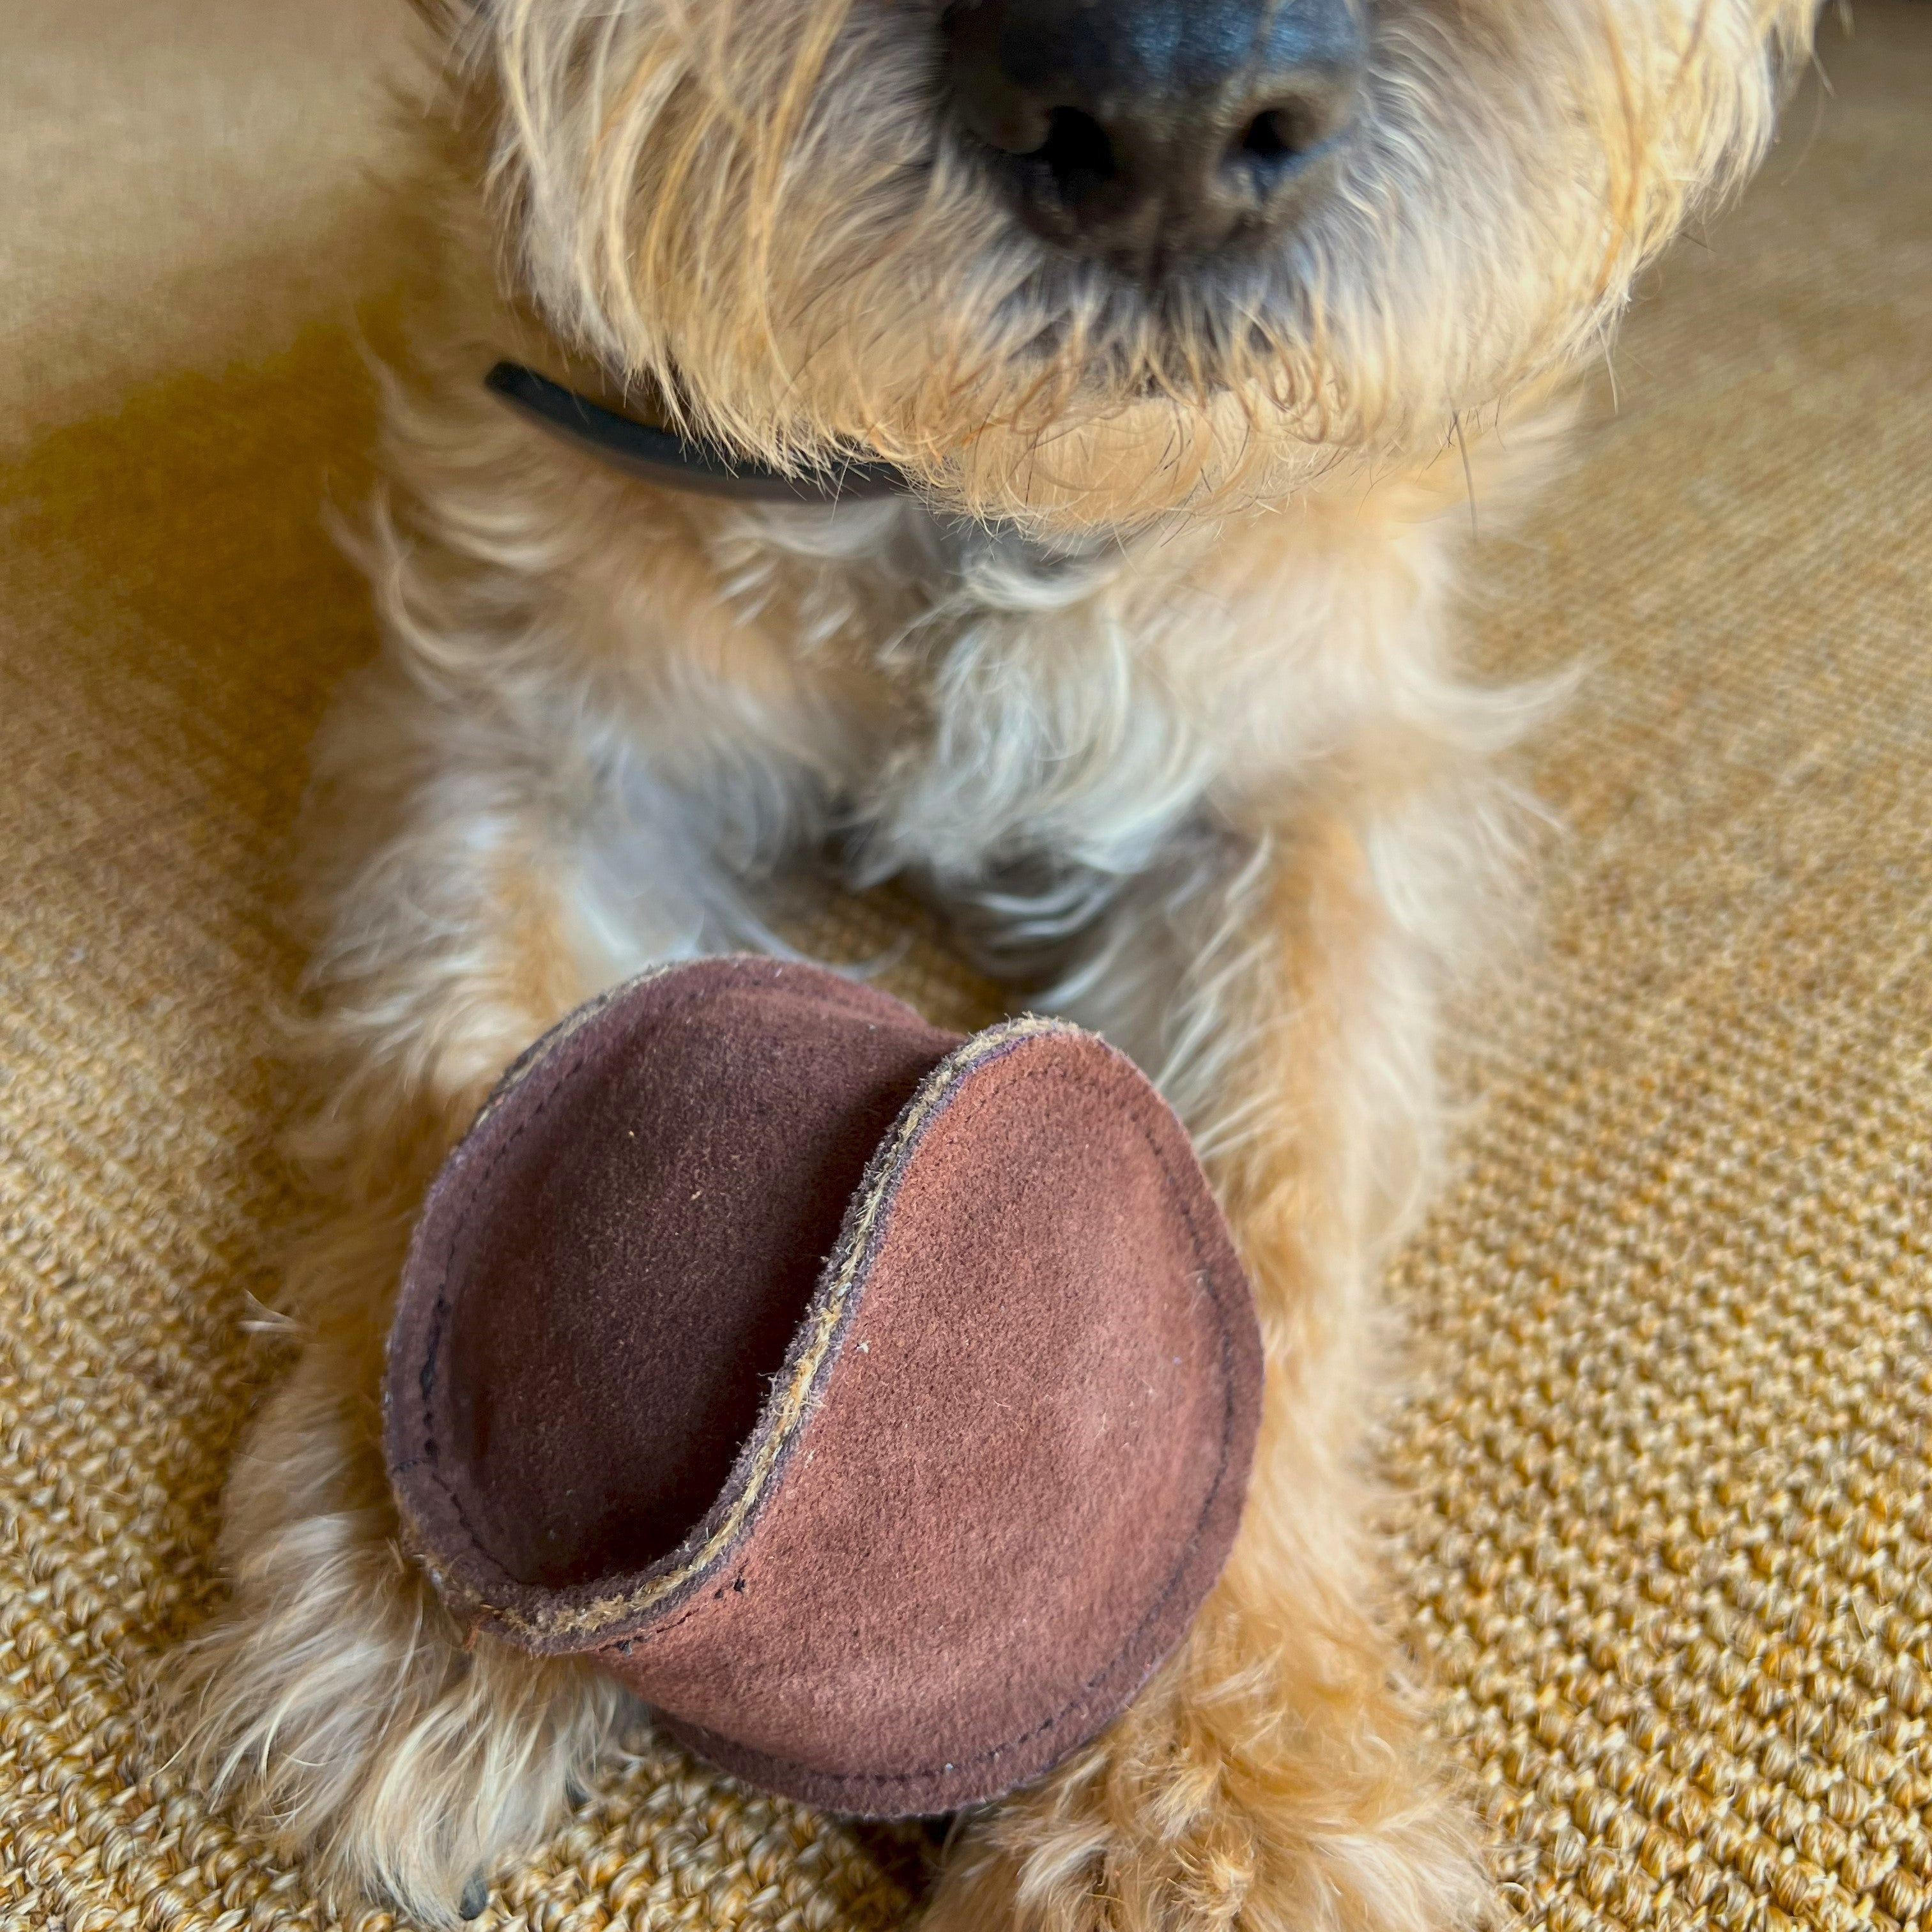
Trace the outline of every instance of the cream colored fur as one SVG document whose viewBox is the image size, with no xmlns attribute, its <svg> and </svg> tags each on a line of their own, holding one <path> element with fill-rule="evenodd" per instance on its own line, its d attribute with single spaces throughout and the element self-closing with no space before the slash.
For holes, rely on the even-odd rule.
<svg viewBox="0 0 1932 1932">
<path fill-rule="evenodd" d="M 563 1011 L 647 962 L 776 941 L 773 895 L 830 849 L 856 879 L 913 878 L 1022 1000 L 1099 1024 L 1158 1077 L 1196 1133 L 1253 1273 L 1270 1353 L 1268 1420 L 1241 1542 L 1190 1642 L 1110 1731 L 1038 1786 L 967 1821 L 929 1907 L 934 1932 L 1421 1931 L 1465 1924 L 1486 1909 L 1480 1862 L 1379 1625 L 1359 1442 L 1384 1359 L 1376 1267 L 1426 1187 L 1438 1133 L 1433 1031 L 1442 988 L 1479 957 L 1513 869 L 1514 809 L 1486 771 L 1538 699 L 1472 682 L 1454 648 L 1453 584 L 1471 512 L 1504 512 L 1560 428 L 1559 378 L 1604 341 L 1636 272 L 1699 201 L 1736 181 L 1763 148 L 1784 68 L 1809 32 L 1800 0 L 1390 0 L 1375 10 L 1366 123 L 1335 192 L 1279 252 L 1151 295 L 1054 258 L 1016 229 L 934 105 L 928 0 L 497 0 L 449 21 L 450 116 L 426 164 L 446 242 L 441 290 L 388 400 L 388 488 L 362 542 L 388 638 L 383 661 L 346 694 L 320 747 L 311 818 L 320 1106 L 305 1146 L 334 1218 L 292 1269 L 285 1299 L 305 1349 L 236 1467 L 225 1534 L 233 1602 L 165 1673 L 160 1708 L 205 1778 L 242 1795 L 354 1891 L 446 1922 L 472 1873 L 535 1843 L 607 1741 L 620 1706 L 599 1679 L 458 1636 L 396 1543 L 378 1453 L 376 1391 L 392 1282 L 419 1190 L 500 1068 Z M 884 454 L 922 480 L 924 501 L 764 511 L 658 493 L 550 442 L 500 409 L 479 380 L 500 353 L 669 404 L 707 434 L 778 464 Z"/>
</svg>

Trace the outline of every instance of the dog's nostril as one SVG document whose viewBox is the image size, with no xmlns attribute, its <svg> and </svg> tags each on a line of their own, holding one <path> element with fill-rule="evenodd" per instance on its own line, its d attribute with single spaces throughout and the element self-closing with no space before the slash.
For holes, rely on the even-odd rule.
<svg viewBox="0 0 1932 1932">
<path fill-rule="evenodd" d="M 1288 136 L 1281 110 L 1270 108 L 1256 116 L 1246 126 L 1235 146 L 1238 151 L 1260 160 L 1281 160 L 1298 151 Z"/>
<path fill-rule="evenodd" d="M 1082 110 L 1058 106 L 1050 112 L 1047 140 L 1027 159 L 1044 162 L 1063 198 L 1070 203 L 1078 202 L 1090 189 L 1117 178 L 1120 172 L 1112 140 L 1097 120 Z"/>
<path fill-rule="evenodd" d="M 1285 102 L 1263 110 L 1248 121 L 1228 149 L 1228 159 L 1258 165 L 1264 173 L 1282 172 L 1307 156 L 1327 140 L 1340 116 L 1330 102 L 1312 97 L 1306 100 Z"/>
</svg>

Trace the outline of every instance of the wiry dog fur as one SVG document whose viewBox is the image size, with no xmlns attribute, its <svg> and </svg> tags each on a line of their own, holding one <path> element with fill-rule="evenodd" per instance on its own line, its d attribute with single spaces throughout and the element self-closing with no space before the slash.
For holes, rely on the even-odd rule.
<svg viewBox="0 0 1932 1932">
<path fill-rule="evenodd" d="M 1371 1292 L 1378 1262 L 1425 1186 L 1436 1136 L 1432 1028 L 1442 985 L 1476 952 L 1511 841 L 1486 764 L 1526 707 L 1460 675 L 1444 619 L 1472 489 L 1487 509 L 1533 458 L 1562 373 L 1602 344 L 1642 263 L 1760 154 L 1811 0 L 1376 0 L 1363 117 L 1333 189 L 1278 249 L 1144 289 L 1030 238 L 946 119 L 936 71 L 936 0 L 494 0 L 446 19 L 452 107 L 434 160 L 446 248 L 442 296 L 388 414 L 388 490 L 366 542 L 387 651 L 343 700 L 320 748 L 313 814 L 326 1096 L 308 1147 L 336 1208 L 287 1286 L 306 1344 L 236 1468 L 226 1528 L 233 1601 L 170 1672 L 172 1716 L 209 1780 L 239 1789 L 349 1884 L 446 1921 L 472 1870 L 536 1840 L 609 1736 L 620 1701 L 598 1678 L 459 1636 L 397 1544 L 378 1453 L 376 1390 L 392 1282 L 418 1191 L 500 1069 L 565 1010 L 649 962 L 770 944 L 769 892 L 787 868 L 831 849 L 856 879 L 912 878 L 1024 1000 L 1100 1026 L 1156 1074 L 1196 1132 L 1252 1270 L 1270 1354 L 1268 1418 L 1241 1541 L 1189 1644 L 1099 1742 L 959 1832 L 928 1911 L 934 1932 L 1447 1928 L 1484 1909 L 1479 1861 L 1433 1772 L 1376 1612 L 1356 1446 L 1382 1345 Z M 484 394 L 480 374 L 501 353 L 665 410 L 729 446 L 778 465 L 884 457 L 921 483 L 916 500 L 764 509 L 658 492 L 544 440 Z"/>
</svg>

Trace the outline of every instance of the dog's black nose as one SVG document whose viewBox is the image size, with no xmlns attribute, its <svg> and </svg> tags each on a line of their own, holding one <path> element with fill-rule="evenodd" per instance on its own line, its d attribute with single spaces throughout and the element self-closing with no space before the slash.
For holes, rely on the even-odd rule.
<svg viewBox="0 0 1932 1932">
<path fill-rule="evenodd" d="M 1352 0 L 952 0 L 944 14 L 954 99 L 968 129 L 999 155 L 1025 219 L 1054 242 L 1148 278 L 1243 240 L 1276 232 L 1304 206 L 1352 118 L 1365 56 L 1364 26 Z"/>
</svg>

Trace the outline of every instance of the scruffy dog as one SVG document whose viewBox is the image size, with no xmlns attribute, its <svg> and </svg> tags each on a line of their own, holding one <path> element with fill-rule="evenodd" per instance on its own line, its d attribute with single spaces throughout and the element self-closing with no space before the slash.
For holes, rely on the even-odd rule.
<svg viewBox="0 0 1932 1932">
<path fill-rule="evenodd" d="M 315 968 L 330 1080 L 310 1149 L 336 1207 L 288 1287 L 304 1347 L 236 1468 L 226 1532 L 232 1603 L 176 1664 L 176 1714 L 206 1778 L 240 1790 L 347 1883 L 446 1921 L 472 1871 L 544 1833 L 622 1714 L 602 1680 L 460 1636 L 397 1542 L 380 1457 L 376 1391 L 393 1280 L 425 1180 L 506 1064 L 568 1008 L 650 962 L 771 944 L 770 894 L 810 860 L 931 895 L 1014 998 L 1100 1028 L 1156 1077 L 1195 1132 L 1251 1268 L 1269 1351 L 1268 1411 L 1241 1540 L 1189 1642 L 1108 1731 L 1042 1782 L 963 1822 L 928 1908 L 934 1932 L 1447 1928 L 1484 1911 L 1480 1861 L 1426 1753 L 1376 1603 L 1358 1439 L 1381 1360 L 1376 1266 L 1424 1187 L 1436 1136 L 1432 1028 L 1445 977 L 1474 952 L 1512 841 L 1486 762 L 1526 707 L 1460 674 L 1448 618 L 1472 494 L 1486 508 L 1548 442 L 1565 369 L 1600 350 L 1636 272 L 1698 203 L 1736 182 L 1762 152 L 1812 0 L 482 0 L 448 3 L 449 110 L 435 138 L 444 290 L 388 418 L 388 490 L 366 545 L 387 643 L 325 734 L 314 808 L 322 927 Z M 652 484 L 544 432 L 484 386 L 500 357 L 742 460 L 820 480 L 796 502 L 754 503 Z M 849 464 L 894 465 L 906 489 L 826 501 Z"/>
</svg>

